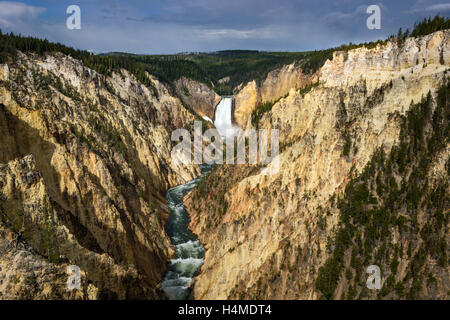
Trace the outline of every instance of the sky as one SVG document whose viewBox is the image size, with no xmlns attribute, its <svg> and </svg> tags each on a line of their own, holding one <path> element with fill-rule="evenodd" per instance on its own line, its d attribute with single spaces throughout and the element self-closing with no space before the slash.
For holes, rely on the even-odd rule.
<svg viewBox="0 0 450 320">
<path fill-rule="evenodd" d="M 272 51 L 302 51 L 328 48 L 351 42 L 357 43 L 387 38 L 390 34 L 396 34 L 399 27 L 404 29 L 412 27 L 415 21 L 438 14 L 445 16 L 450 16 L 450 1 L 436 0 L 369 1 L 351 0 L 92 0 L 28 0 L 26 1 L 0 1 L 0 29 L 4 31 L 44 38 L 80 49 L 89 50 L 95 53 L 117 51 L 144 54 L 165 54 L 185 52 L 207 52 L 230 49 L 246 49 Z M 365 22 L 369 16 L 366 12 L 368 5 L 378 5 L 381 9 L 381 29 L 368 30 Z M 69 16 L 66 12 L 68 5 L 78 5 L 81 10 L 81 29 L 69 30 L 66 25 L 66 21 Z"/>
</svg>

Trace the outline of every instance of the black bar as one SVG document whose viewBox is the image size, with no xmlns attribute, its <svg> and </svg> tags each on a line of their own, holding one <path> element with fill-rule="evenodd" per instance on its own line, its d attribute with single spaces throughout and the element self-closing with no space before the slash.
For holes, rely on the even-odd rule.
<svg viewBox="0 0 450 320">
<path fill-rule="evenodd" d="M 355 318 L 363 320 L 373 318 L 383 320 L 387 317 L 391 318 L 398 315 L 401 320 L 411 317 L 417 318 L 418 314 L 426 311 L 427 317 L 431 317 L 433 312 L 445 315 L 449 305 L 447 301 L 305 301 L 255 300 L 241 301 L 230 300 L 204 301 L 194 301 L 188 300 L 186 301 L 0 301 L 0 310 L 6 315 L 8 310 L 14 313 L 25 311 L 32 311 L 41 316 L 56 316 L 61 319 L 69 315 L 73 318 L 83 320 L 97 316 L 101 319 L 112 315 L 116 319 L 120 314 L 126 320 L 137 317 L 141 319 L 241 319 L 321 319 L 325 317 L 332 319 L 349 318 Z"/>
</svg>

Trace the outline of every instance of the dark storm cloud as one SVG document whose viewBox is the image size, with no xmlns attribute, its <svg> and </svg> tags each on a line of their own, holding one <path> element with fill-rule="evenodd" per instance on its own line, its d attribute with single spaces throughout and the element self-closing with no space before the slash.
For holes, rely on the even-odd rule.
<svg viewBox="0 0 450 320">
<path fill-rule="evenodd" d="M 84 49 L 90 49 L 97 52 L 114 51 L 124 51 L 140 53 L 172 53 L 186 51 L 212 51 L 226 49 L 294 50 L 306 50 L 327 48 L 350 42 L 362 42 L 383 38 L 397 31 L 399 27 L 411 27 L 414 22 L 426 16 L 440 12 L 449 15 L 449 4 L 439 0 L 373 1 L 351 0 L 277 0 L 153 0 L 149 1 L 139 0 L 122 1 L 118 0 L 59 0 L 28 0 L 17 2 L 0 1 L 0 28 L 9 31 L 43 37 Z M 65 29 L 66 7 L 74 2 L 80 5 L 82 13 L 82 29 L 74 31 Z M 378 4 L 382 9 L 381 30 L 370 30 L 366 29 L 367 7 L 372 4 Z"/>
</svg>

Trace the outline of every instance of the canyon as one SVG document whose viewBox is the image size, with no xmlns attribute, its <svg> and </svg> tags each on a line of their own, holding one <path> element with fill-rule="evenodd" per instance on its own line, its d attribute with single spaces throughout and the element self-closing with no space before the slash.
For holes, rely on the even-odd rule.
<svg viewBox="0 0 450 320">
<path fill-rule="evenodd" d="M 317 70 L 305 72 L 302 63 L 293 62 L 276 68 L 260 79 L 239 84 L 233 96 L 219 97 L 212 82 L 194 80 L 184 76 L 169 84 L 146 72 L 137 76 L 121 67 L 102 74 L 67 54 L 23 52 L 0 66 L 0 299 L 401 299 L 449 299 L 448 247 L 449 175 L 449 122 L 450 30 L 442 30 L 423 36 L 387 40 L 370 48 L 364 46 L 336 52 Z M 280 133 L 279 169 L 264 175 L 262 165 L 218 165 L 207 167 L 172 160 L 172 131 L 183 128 L 192 133 L 196 119 L 206 128 L 277 129 Z M 383 274 L 381 291 L 369 291 L 365 286 L 367 266 L 379 265 Z M 67 289 L 67 266 L 74 265 L 81 267 L 81 290 Z"/>
<path fill-rule="evenodd" d="M 166 270 L 166 262 L 174 252 L 164 228 L 169 212 L 165 198 L 166 189 L 194 179 L 201 173 L 197 165 L 187 166 L 172 163 L 170 135 L 175 128 L 189 127 L 199 116 L 187 110 L 179 98 L 170 94 L 168 88 L 150 75 L 151 87 L 144 86 L 125 70 L 106 77 L 84 66 L 81 62 L 63 54 L 41 56 L 19 53 L 15 62 L 1 65 L 0 72 L 0 164 L 0 177 L 1 249 L 0 262 L 1 274 L 0 291 L 2 298 L 13 299 L 32 297 L 36 299 L 75 298 L 105 299 L 114 298 L 124 299 L 165 298 L 160 282 Z M 66 289 L 66 267 L 71 264 L 79 265 L 82 275 L 82 289 L 74 291 Z"/>
<path fill-rule="evenodd" d="M 363 47 L 335 53 L 312 78 L 317 77 L 317 85 L 311 86 L 308 91 L 292 86 L 287 96 L 283 97 L 261 116 L 257 124 L 261 128 L 276 128 L 280 130 L 280 172 L 273 175 L 261 175 L 258 166 L 219 166 L 184 199 L 191 218 L 191 228 L 206 248 L 205 260 L 199 276 L 193 280 L 191 298 L 196 299 L 272 299 L 419 298 L 448 299 L 448 267 L 447 260 L 448 236 L 448 184 L 449 146 L 448 137 L 444 138 L 442 149 L 431 155 L 427 169 L 423 172 L 432 188 L 440 189 L 444 195 L 436 205 L 441 222 L 437 223 L 426 208 L 414 209 L 401 205 L 390 213 L 377 210 L 383 219 L 405 221 L 408 233 L 395 223 L 384 226 L 383 237 L 375 237 L 376 245 L 367 242 L 369 230 L 352 226 L 352 233 L 346 234 L 343 204 L 350 197 L 358 177 L 364 177 L 373 188 L 382 184 L 381 173 L 368 176 L 367 171 L 380 154 L 394 156 L 400 141 L 406 149 L 405 135 L 402 128 L 418 108 L 415 104 L 432 105 L 432 109 L 448 111 L 446 79 L 449 71 L 449 30 L 415 38 L 407 38 L 403 43 L 393 40 L 370 49 Z M 236 98 L 236 121 L 247 128 L 252 124 L 249 118 L 261 96 L 255 83 L 249 83 Z M 383 275 L 384 291 L 369 291 L 365 286 L 365 268 L 372 264 L 380 265 Z M 403 186 L 412 177 L 418 159 L 411 160 L 410 172 L 388 178 Z M 425 242 L 433 248 L 441 247 L 440 254 L 424 253 Z M 381 202 L 389 193 L 379 188 L 376 200 Z M 434 240 L 419 236 L 432 227 Z M 397 170 L 391 162 L 381 162 L 392 170 Z M 429 132 L 431 118 L 427 118 L 425 127 Z M 363 205 L 361 209 L 373 214 L 370 208 Z"/>
</svg>

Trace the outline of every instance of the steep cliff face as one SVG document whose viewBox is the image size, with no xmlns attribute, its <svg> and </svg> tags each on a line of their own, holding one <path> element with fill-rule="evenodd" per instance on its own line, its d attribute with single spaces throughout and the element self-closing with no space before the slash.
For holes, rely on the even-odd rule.
<svg viewBox="0 0 450 320">
<path fill-rule="evenodd" d="M 260 103 L 275 101 L 281 97 L 287 95 L 291 89 L 298 89 L 316 80 L 318 76 L 314 75 L 304 75 L 301 68 L 293 63 L 269 72 L 265 80 L 259 85 L 254 81 L 247 83 L 234 97 L 235 108 L 234 115 L 236 123 L 243 128 L 247 127 L 247 123 L 252 112 L 256 107 Z"/>
<path fill-rule="evenodd" d="M 236 124 L 243 128 L 245 127 L 250 116 L 252 112 L 256 106 L 260 98 L 256 81 L 251 81 L 245 86 L 240 90 L 238 94 L 234 96 L 234 110 L 233 114 Z"/>
<path fill-rule="evenodd" d="M 205 116 L 214 121 L 215 108 L 220 101 L 221 97 L 211 89 L 206 86 L 206 85 L 184 77 L 183 77 L 175 82 L 176 92 L 186 104 L 190 107 L 198 114 L 203 117 Z"/>
<path fill-rule="evenodd" d="M 185 109 L 179 99 L 172 96 L 164 85 L 148 74 L 152 85 L 146 88 L 125 70 L 107 77 L 87 68 L 80 62 L 62 54 L 48 55 L 44 57 L 19 54 L 16 61 L 0 66 L 0 183 L 2 232 L 15 234 L 14 242 L 3 239 L 0 262 L 4 277 L 0 289 L 3 297 L 16 298 L 26 297 L 47 298 L 87 297 L 92 298 L 163 298 L 164 294 L 158 285 L 164 274 L 168 257 L 172 254 L 170 242 L 164 231 L 164 224 L 168 211 L 164 195 L 169 187 L 189 181 L 200 174 L 199 167 L 179 165 L 171 162 L 170 155 L 172 144 L 170 140 L 171 131 L 176 128 L 189 128 L 196 117 Z M 77 293 L 65 289 L 66 276 L 64 269 L 66 264 L 77 264 L 83 272 L 83 290 Z M 23 254 L 16 250 L 21 246 L 28 248 Z M 23 280 L 24 275 L 32 277 L 32 283 Z M 56 283 L 47 283 L 57 277 Z"/>
<path fill-rule="evenodd" d="M 280 171 L 272 175 L 259 175 L 260 167 L 244 166 L 219 166 L 186 199 L 186 205 L 192 217 L 191 226 L 207 250 L 200 275 L 194 280 L 192 296 L 197 299 L 248 298 L 275 299 L 358 298 L 426 297 L 431 298 L 448 298 L 449 279 L 446 252 L 448 245 L 448 216 L 448 188 L 443 182 L 448 180 L 449 142 L 443 133 L 440 148 L 429 149 L 435 126 L 448 128 L 448 89 L 446 85 L 437 93 L 448 73 L 450 63 L 449 30 L 418 38 L 409 38 L 403 43 L 390 42 L 372 49 L 360 48 L 344 53 L 339 52 L 319 70 L 320 83 L 308 92 L 294 89 L 260 117 L 259 128 L 275 128 L 280 130 Z M 423 185 L 425 180 L 410 180 L 411 172 L 417 172 L 418 165 L 422 170 L 421 177 L 429 177 L 423 197 L 433 199 L 432 190 L 439 189 L 444 203 L 436 204 L 420 202 L 412 210 L 408 199 L 421 196 L 411 196 L 408 186 Z M 410 156 L 402 171 L 391 161 L 367 173 L 366 164 L 375 163 L 380 152 L 397 158 L 397 145 L 405 145 Z M 349 220 L 345 204 L 350 203 L 356 186 L 364 184 L 363 206 L 358 209 L 368 225 L 360 224 L 353 215 Z M 383 291 L 368 291 L 365 285 L 367 267 L 372 264 L 380 266 L 383 276 Z M 419 131 L 426 143 L 420 150 L 432 150 L 427 153 L 419 153 L 420 143 L 408 140 L 410 135 L 419 136 Z M 386 187 L 377 189 L 383 183 L 375 181 L 377 176 L 388 184 L 398 183 L 398 194 Z M 428 253 L 427 245 L 440 248 L 440 254 Z M 435 238 L 426 240 L 427 229 L 435 229 Z M 374 171 L 395 172 L 390 176 L 374 175 Z M 401 200 L 396 208 L 387 205 L 396 201 L 394 194 Z M 368 196 L 367 187 L 373 194 L 377 190 L 376 201 Z M 390 221 L 379 230 L 379 220 Z M 422 112 L 423 106 L 428 106 L 429 113 Z"/>
</svg>

